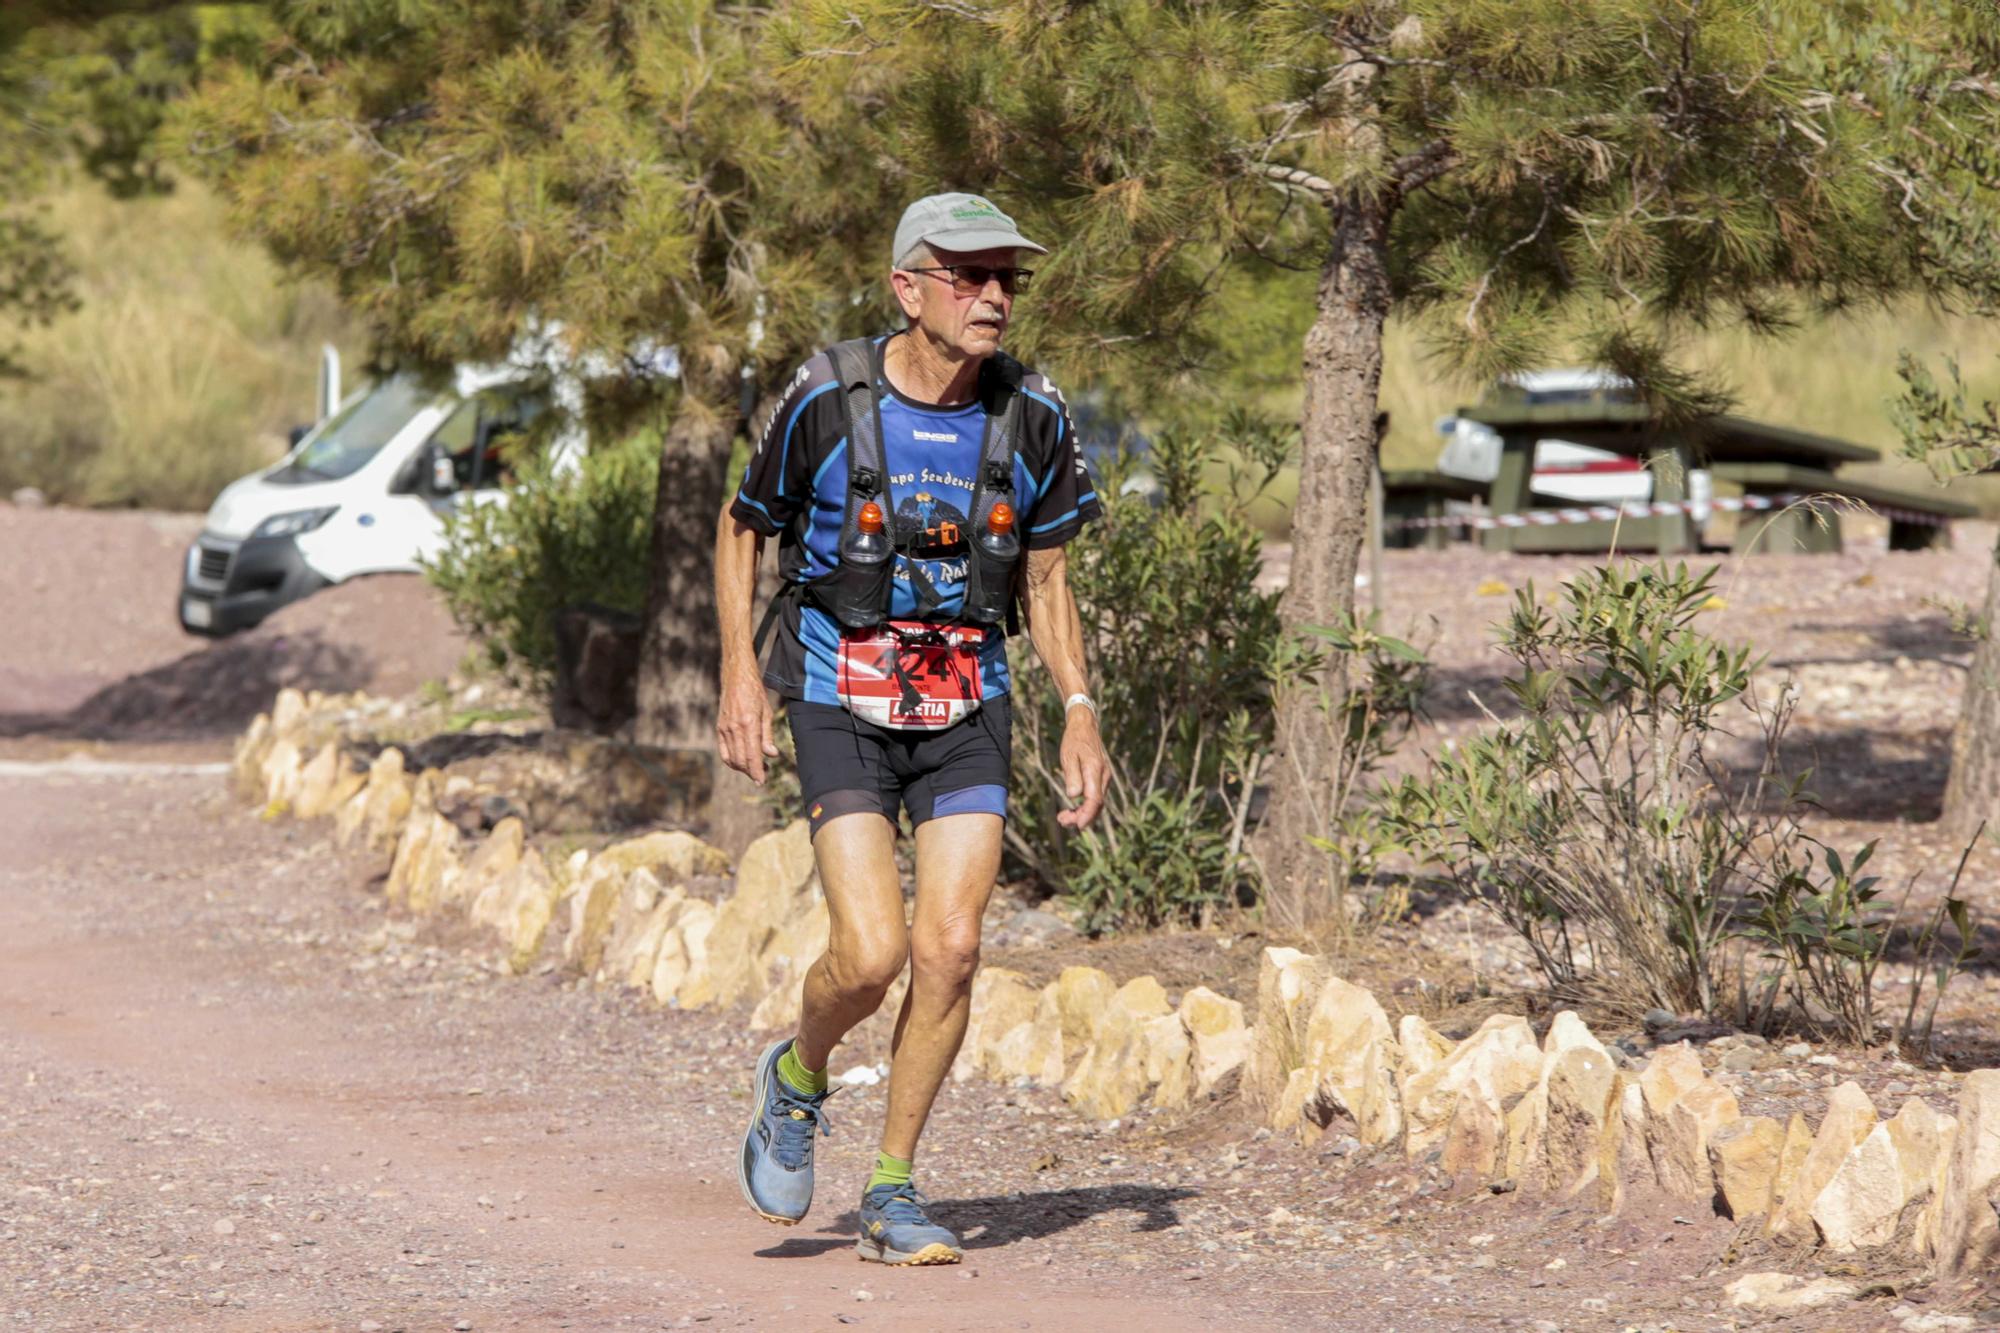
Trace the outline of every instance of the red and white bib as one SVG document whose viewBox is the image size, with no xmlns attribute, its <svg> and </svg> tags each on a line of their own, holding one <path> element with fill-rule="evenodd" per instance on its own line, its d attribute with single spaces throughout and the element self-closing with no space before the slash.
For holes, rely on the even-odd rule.
<svg viewBox="0 0 2000 1333">
<path fill-rule="evenodd" d="M 838 652 L 836 690 L 841 703 L 857 717 L 882 727 L 903 730 L 943 730 L 979 709 L 982 699 L 979 651 L 988 631 L 979 627 L 892 620 L 875 629 L 843 633 Z"/>
</svg>

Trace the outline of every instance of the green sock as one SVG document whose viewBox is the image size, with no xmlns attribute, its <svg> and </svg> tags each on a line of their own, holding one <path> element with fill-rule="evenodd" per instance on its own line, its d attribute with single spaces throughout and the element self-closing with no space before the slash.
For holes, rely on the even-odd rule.
<svg viewBox="0 0 2000 1333">
<path fill-rule="evenodd" d="M 815 1072 L 806 1070 L 798 1058 L 795 1045 L 787 1048 L 778 1061 L 777 1072 L 781 1080 L 793 1091 L 807 1095 L 819 1095 L 827 1090 L 827 1072 L 823 1069 Z"/>
<path fill-rule="evenodd" d="M 876 1166 L 864 1189 L 864 1193 L 884 1184 L 905 1185 L 910 1184 L 913 1168 L 913 1161 L 895 1157 L 885 1152 L 878 1152 Z"/>
</svg>

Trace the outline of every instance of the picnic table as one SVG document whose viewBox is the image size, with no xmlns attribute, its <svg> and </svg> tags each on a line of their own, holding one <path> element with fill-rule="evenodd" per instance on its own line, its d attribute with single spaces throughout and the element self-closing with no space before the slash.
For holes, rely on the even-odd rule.
<svg viewBox="0 0 2000 1333">
<path fill-rule="evenodd" d="M 1680 506 L 1678 510 L 1544 525 L 1500 526 L 1476 534 L 1484 549 L 1530 552 L 1604 550 L 1614 542 L 1622 549 L 1650 549 L 1665 554 L 1693 551 L 1701 544 L 1702 524 L 1688 502 L 1690 473 L 1703 467 L 1716 485 L 1718 509 L 1744 503 L 1731 544 L 1738 551 L 1837 552 L 1842 548 L 1840 504 L 1776 504 L 1781 497 L 1814 496 L 1861 502 L 1889 516 L 1891 549 L 1914 549 L 1948 542 L 1948 520 L 1975 516 L 1975 508 L 1932 492 L 1903 490 L 1840 476 L 1842 464 L 1879 461 L 1879 452 L 1863 445 L 1736 416 L 1722 416 L 1683 430 L 1665 429 L 1647 406 L 1600 393 L 1567 402 L 1490 402 L 1461 410 L 1461 417 L 1489 426 L 1503 441 L 1499 470 L 1487 493 L 1495 519 L 1537 510 L 1580 508 L 1575 502 L 1532 493 L 1535 447 L 1544 440 L 1561 440 L 1640 459 L 1652 474 L 1652 502 Z"/>
</svg>

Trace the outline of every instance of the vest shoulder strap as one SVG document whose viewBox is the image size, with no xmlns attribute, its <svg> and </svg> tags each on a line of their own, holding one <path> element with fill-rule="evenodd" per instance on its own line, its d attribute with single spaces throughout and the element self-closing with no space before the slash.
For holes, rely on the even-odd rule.
<svg viewBox="0 0 2000 1333">
<path fill-rule="evenodd" d="M 882 488 L 885 471 L 874 371 L 875 350 L 872 340 L 863 337 L 836 344 L 827 350 L 840 386 L 847 423 L 850 512 L 858 509 L 853 496 L 871 496 Z"/>
</svg>

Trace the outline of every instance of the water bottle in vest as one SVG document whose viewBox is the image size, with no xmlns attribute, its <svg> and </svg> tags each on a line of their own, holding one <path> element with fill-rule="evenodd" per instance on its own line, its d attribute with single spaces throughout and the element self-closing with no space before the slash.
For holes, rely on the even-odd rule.
<svg viewBox="0 0 2000 1333">
<path fill-rule="evenodd" d="M 871 501 L 862 505 L 856 517 L 856 533 L 844 552 L 845 558 L 862 565 L 874 566 L 888 559 L 892 553 L 892 544 L 886 533 L 882 510 L 877 503 Z"/>
<path fill-rule="evenodd" d="M 972 623 L 996 624 L 1005 618 L 1012 587 L 1012 573 L 1020 557 L 1021 543 L 1015 528 L 1015 515 L 1011 505 L 1000 501 L 992 507 L 985 524 L 979 526 L 973 539 L 977 549 L 973 563 L 978 576 L 968 580 L 963 618 Z"/>
</svg>

